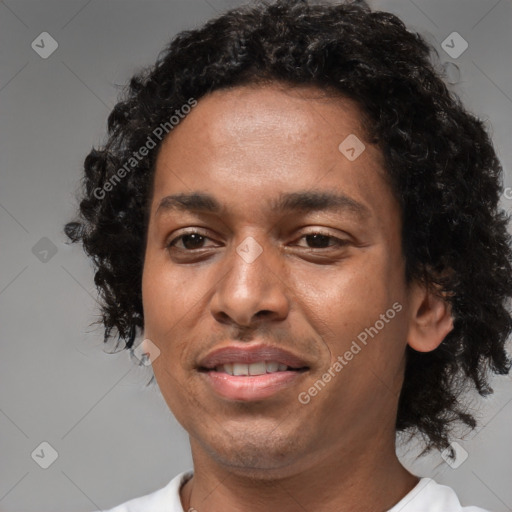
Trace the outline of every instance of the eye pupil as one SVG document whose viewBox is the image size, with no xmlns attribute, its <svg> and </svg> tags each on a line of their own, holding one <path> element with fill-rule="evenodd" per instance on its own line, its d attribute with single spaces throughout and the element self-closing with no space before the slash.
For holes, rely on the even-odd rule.
<svg viewBox="0 0 512 512">
<path fill-rule="evenodd" d="M 204 238 L 202 235 L 195 233 L 190 233 L 192 234 L 187 234 L 182 236 L 182 238 L 183 246 L 187 249 L 194 249 L 199 247 L 204 240 Z M 187 240 L 189 240 L 192 239 L 192 244 L 187 244 Z"/>
<path fill-rule="evenodd" d="M 182 235 L 169 245 L 175 245 L 179 239 L 185 250 L 192 251 L 195 249 L 201 249 L 204 244 L 206 237 L 198 233 L 188 233 Z M 332 247 L 329 243 L 329 241 L 334 238 L 332 236 L 320 233 L 311 233 L 303 236 L 308 246 L 312 249 L 323 249 Z M 340 245 L 339 243 L 335 245 Z"/>
<path fill-rule="evenodd" d="M 327 247 L 329 246 L 328 242 L 330 238 L 329 236 L 320 234 L 311 234 L 306 236 L 307 241 L 308 239 L 308 243 L 310 246 L 309 242 L 313 239 L 313 246 L 316 248 L 320 248 Z"/>
</svg>

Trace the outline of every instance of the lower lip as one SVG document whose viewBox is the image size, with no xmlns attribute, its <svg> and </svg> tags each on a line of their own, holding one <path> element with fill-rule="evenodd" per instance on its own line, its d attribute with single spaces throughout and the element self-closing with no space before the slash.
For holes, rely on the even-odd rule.
<svg viewBox="0 0 512 512">
<path fill-rule="evenodd" d="M 216 393 L 223 397 L 231 400 L 250 401 L 260 400 L 268 398 L 289 387 L 299 379 L 306 372 L 292 371 L 286 371 L 270 373 L 254 376 L 233 376 L 226 373 L 214 371 L 202 372 L 202 373 Z"/>
</svg>

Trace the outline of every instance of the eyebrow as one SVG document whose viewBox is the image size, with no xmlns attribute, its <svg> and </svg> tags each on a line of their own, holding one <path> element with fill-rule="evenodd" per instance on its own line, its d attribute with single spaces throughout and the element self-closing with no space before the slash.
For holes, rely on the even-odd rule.
<svg viewBox="0 0 512 512">
<path fill-rule="evenodd" d="M 296 212 L 307 213 L 317 211 L 350 211 L 362 218 L 370 217 L 370 210 L 363 204 L 343 194 L 336 194 L 331 192 L 313 191 L 300 191 L 291 193 L 282 194 L 276 199 L 270 200 L 270 212 Z M 172 211 L 200 212 L 221 214 L 226 209 L 211 195 L 200 192 L 194 192 L 187 194 L 179 194 L 166 196 L 160 202 L 155 214 Z"/>
</svg>

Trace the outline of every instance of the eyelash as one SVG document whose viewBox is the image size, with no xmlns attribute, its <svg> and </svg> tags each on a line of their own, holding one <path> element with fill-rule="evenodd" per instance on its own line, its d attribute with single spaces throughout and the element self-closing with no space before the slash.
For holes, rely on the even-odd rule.
<svg viewBox="0 0 512 512">
<path fill-rule="evenodd" d="M 350 243 L 346 240 L 342 240 L 328 233 L 321 231 L 314 231 L 312 232 L 303 234 L 298 240 L 299 240 L 308 236 L 319 235 L 326 237 L 329 239 L 335 240 L 335 244 L 331 245 L 327 247 L 317 248 L 308 248 L 311 250 L 324 250 L 331 249 L 337 246 L 342 247 Z M 182 234 L 174 238 L 166 244 L 166 248 L 170 250 L 174 246 L 176 242 L 183 238 L 184 236 L 193 235 L 198 235 L 204 239 L 212 240 L 207 236 L 198 231 L 189 231 Z M 180 248 L 180 250 L 188 252 L 192 252 L 195 250 L 193 249 Z M 203 247 L 196 250 L 205 250 Z"/>
</svg>

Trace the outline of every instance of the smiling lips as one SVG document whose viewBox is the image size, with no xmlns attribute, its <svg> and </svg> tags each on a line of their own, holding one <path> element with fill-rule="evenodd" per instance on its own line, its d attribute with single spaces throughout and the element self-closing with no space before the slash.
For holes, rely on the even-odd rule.
<svg viewBox="0 0 512 512">
<path fill-rule="evenodd" d="M 260 361 L 249 364 L 241 363 L 226 363 L 215 367 L 215 371 L 236 376 L 247 376 L 262 375 L 268 373 L 274 373 L 280 371 L 285 371 L 292 368 L 289 367 L 285 364 L 280 363 L 276 361 Z"/>
<path fill-rule="evenodd" d="M 219 395 L 225 399 L 247 401 L 265 399 L 288 387 L 309 369 L 307 363 L 300 358 L 280 348 L 262 345 L 243 346 L 239 347 L 231 345 L 213 351 L 200 362 L 198 370 L 206 379 L 209 386 Z"/>
<path fill-rule="evenodd" d="M 246 366 L 254 367 L 254 371 L 259 371 L 255 375 L 262 374 L 262 363 L 269 363 L 270 367 L 270 371 L 275 372 L 280 368 L 275 369 L 275 363 L 285 365 L 292 370 L 301 369 L 308 366 L 304 360 L 297 356 L 283 349 L 273 346 L 258 344 L 240 346 L 232 345 L 219 348 L 211 352 L 199 362 L 198 368 L 204 370 L 212 370 L 222 365 L 234 364 L 233 369 L 238 368 L 243 371 Z M 241 375 L 254 375 L 248 371 L 247 373 L 241 373 Z"/>
</svg>

